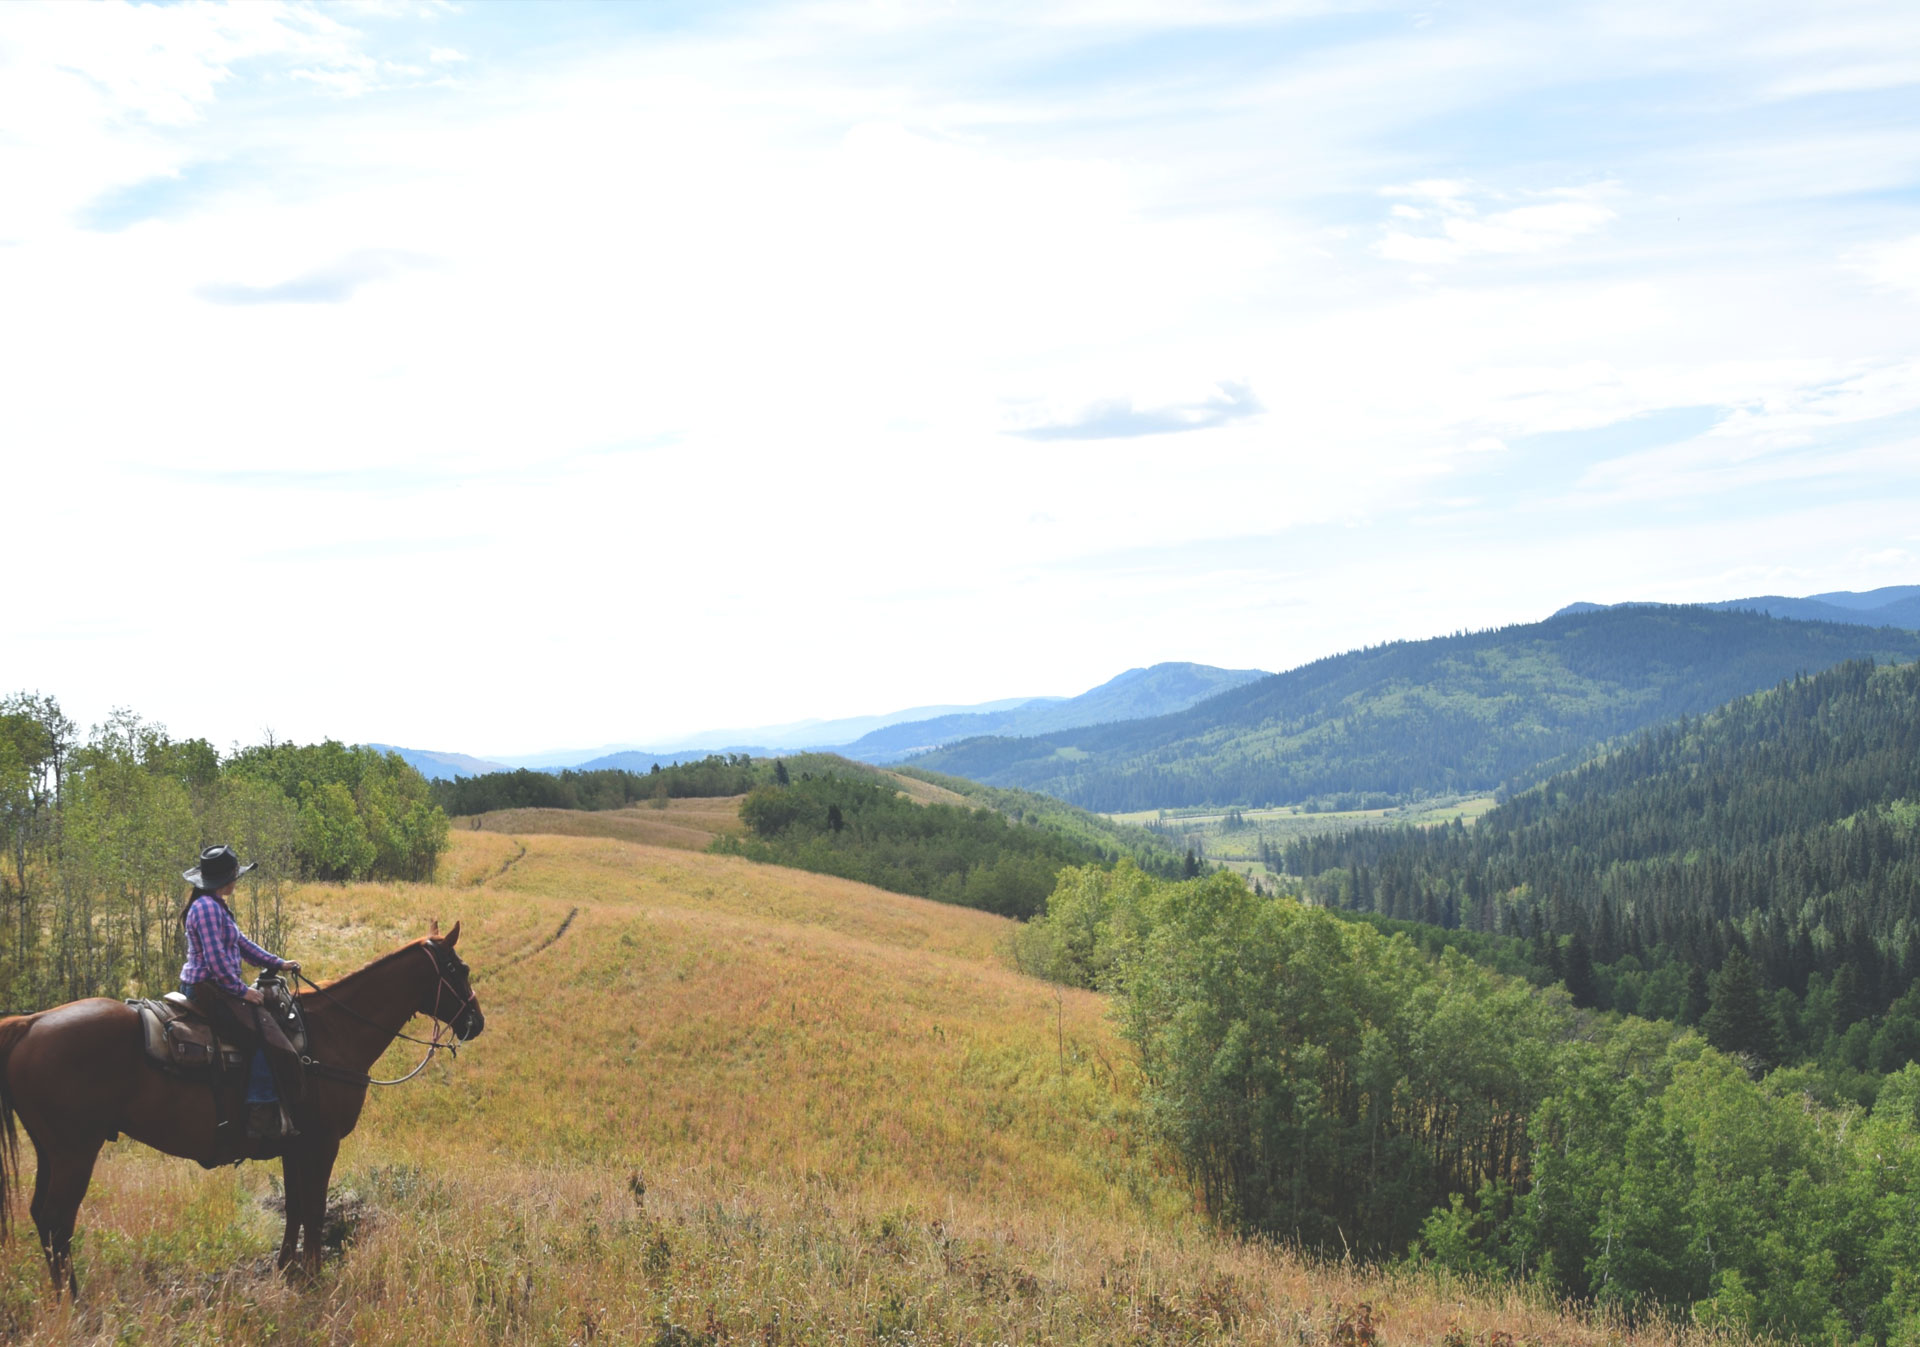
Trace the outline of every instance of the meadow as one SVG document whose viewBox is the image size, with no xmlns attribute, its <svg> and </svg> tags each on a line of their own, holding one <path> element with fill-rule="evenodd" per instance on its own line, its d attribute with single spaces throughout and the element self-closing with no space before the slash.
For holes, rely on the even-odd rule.
<svg viewBox="0 0 1920 1347">
<path fill-rule="evenodd" d="M 1230 868 L 1250 879 L 1273 880 L 1281 874 L 1277 853 L 1289 843 L 1304 837 L 1354 829 L 1434 826 L 1459 820 L 1470 824 L 1497 804 L 1492 794 L 1429 798 L 1391 807 L 1339 810 L 1311 810 L 1299 805 L 1241 809 L 1195 808 L 1144 810 L 1108 815 L 1115 823 L 1150 830 L 1176 851 L 1190 848 L 1209 862 Z"/>
<path fill-rule="evenodd" d="M 124 1142 L 108 1147 L 81 1218 L 79 1306 L 48 1306 L 43 1268 L 23 1212 L 0 1258 L 0 1332 L 31 1343 L 725 1343 L 1448 1343 L 1668 1343 L 1691 1335 L 1665 1325 L 1598 1323 L 1512 1289 L 1320 1261 L 1215 1234 L 1166 1159 L 1136 1142 L 1136 1078 L 1101 997 L 1019 976 L 1004 957 L 1012 922 L 812 874 L 614 836 L 499 831 L 457 821 L 435 883 L 306 884 L 288 895 L 289 949 L 324 979 L 422 933 L 429 918 L 459 920 L 489 1024 L 484 1036 L 407 1087 L 376 1093 L 335 1174 L 343 1250 L 312 1285 L 284 1283 L 270 1271 L 278 1171 L 264 1164 L 206 1173 Z M 664 827 L 697 831 L 693 801 L 645 814 Z M 413 1065 L 403 1042 L 384 1067 Z"/>
</svg>

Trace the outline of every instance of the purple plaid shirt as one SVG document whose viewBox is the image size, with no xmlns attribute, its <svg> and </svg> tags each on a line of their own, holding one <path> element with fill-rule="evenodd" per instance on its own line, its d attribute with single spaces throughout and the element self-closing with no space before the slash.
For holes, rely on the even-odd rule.
<svg viewBox="0 0 1920 1347">
<path fill-rule="evenodd" d="M 216 897 L 204 895 L 192 901 L 185 915 L 188 955 L 180 974 L 182 983 L 191 984 L 209 980 L 235 996 L 241 996 L 246 988 L 240 977 L 242 960 L 260 967 L 282 969 L 286 961 L 256 945 L 241 933 L 230 910 Z"/>
</svg>

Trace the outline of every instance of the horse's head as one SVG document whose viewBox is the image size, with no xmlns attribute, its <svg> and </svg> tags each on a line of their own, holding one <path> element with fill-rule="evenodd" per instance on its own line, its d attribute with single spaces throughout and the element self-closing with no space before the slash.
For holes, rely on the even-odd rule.
<svg viewBox="0 0 1920 1347">
<path fill-rule="evenodd" d="M 460 932 L 459 922 L 444 936 L 440 935 L 437 921 L 432 924 L 430 936 L 420 944 L 431 959 L 438 975 L 434 985 L 425 995 L 418 1011 L 448 1024 L 457 1038 L 465 1042 L 477 1037 L 484 1029 L 484 1015 L 470 985 L 470 970 L 455 951 Z"/>
</svg>

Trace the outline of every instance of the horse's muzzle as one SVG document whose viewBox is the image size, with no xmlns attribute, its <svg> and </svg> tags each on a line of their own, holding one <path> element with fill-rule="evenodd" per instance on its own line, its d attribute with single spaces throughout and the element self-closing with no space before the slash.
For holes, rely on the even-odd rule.
<svg viewBox="0 0 1920 1347">
<path fill-rule="evenodd" d="M 479 1036 L 484 1029 L 485 1017 L 477 1005 L 470 1007 L 457 1018 L 452 1027 L 457 1038 L 462 1041 L 469 1041 Z"/>
</svg>

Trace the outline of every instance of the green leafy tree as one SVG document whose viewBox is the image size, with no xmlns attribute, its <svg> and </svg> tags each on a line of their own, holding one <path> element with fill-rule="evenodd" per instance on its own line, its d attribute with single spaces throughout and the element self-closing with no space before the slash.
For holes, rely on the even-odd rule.
<svg viewBox="0 0 1920 1347">
<path fill-rule="evenodd" d="M 303 860 L 317 878 L 329 880 L 349 880 L 365 878 L 380 853 L 357 809 L 352 793 L 341 782 L 330 782 L 308 789 L 299 809 L 296 847 Z"/>
<path fill-rule="evenodd" d="M 149 771 L 142 763 L 116 753 L 110 742 L 104 751 L 91 751 L 74 776 L 63 813 L 59 848 L 60 900 L 56 921 L 56 961 L 49 990 L 74 998 L 97 993 L 165 989 L 179 968 L 173 931 L 182 893 L 181 861 L 199 850 L 190 796 L 180 781 Z"/>
<path fill-rule="evenodd" d="M 12 866 L 14 894 L 22 906 L 22 919 L 27 921 L 30 898 L 29 867 L 50 843 L 52 818 L 59 802 L 66 764 L 74 747 L 75 727 L 52 697 L 22 692 L 0 699 L 0 835 Z"/>
</svg>

